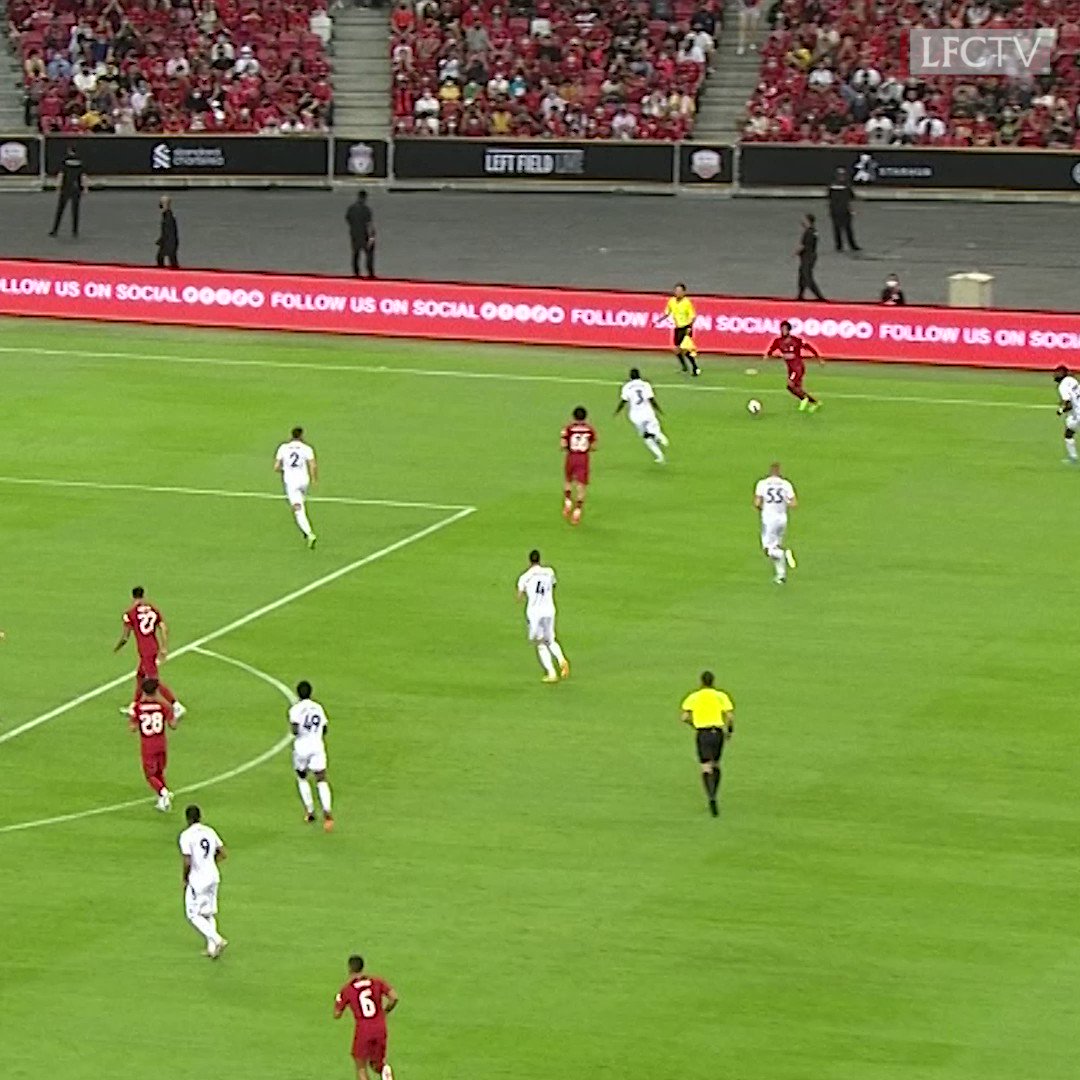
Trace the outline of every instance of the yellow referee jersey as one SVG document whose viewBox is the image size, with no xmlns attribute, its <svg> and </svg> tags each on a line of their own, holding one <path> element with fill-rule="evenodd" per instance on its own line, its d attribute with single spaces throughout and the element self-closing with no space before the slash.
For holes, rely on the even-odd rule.
<svg viewBox="0 0 1080 1080">
<path fill-rule="evenodd" d="M 667 301 L 665 312 L 673 321 L 676 328 L 682 328 L 692 325 L 696 317 L 696 311 L 692 301 L 686 296 L 679 298 L 673 296 Z"/>
<path fill-rule="evenodd" d="M 683 711 L 690 713 L 693 726 L 697 729 L 726 727 L 725 714 L 734 712 L 733 700 L 724 692 L 710 687 L 702 687 L 688 695 L 683 701 L 681 707 Z"/>
</svg>

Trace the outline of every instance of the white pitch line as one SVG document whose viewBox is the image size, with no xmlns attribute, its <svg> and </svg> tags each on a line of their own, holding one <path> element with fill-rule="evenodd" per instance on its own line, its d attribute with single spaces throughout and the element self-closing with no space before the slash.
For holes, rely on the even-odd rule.
<svg viewBox="0 0 1080 1080">
<path fill-rule="evenodd" d="M 417 531 L 368 555 L 364 556 L 238 618 L 224 626 L 170 652 L 169 661 L 178 658 L 251 623 L 359 569 L 382 559 L 456 523 L 475 512 L 475 507 L 465 507 L 431 525 Z M 131 680 L 131 673 L 111 680 L 9 730 L 0 734 L 1 745 L 90 701 Z"/>
<path fill-rule="evenodd" d="M 16 485 L 126 492 L 134 492 L 278 501 L 284 497 L 278 493 L 199 488 L 179 486 L 151 485 L 56 479 L 50 478 L 27 478 L 7 476 L 0 476 L 0 483 Z M 447 511 L 456 511 L 466 509 L 464 505 L 333 496 L 310 496 L 308 502 L 374 507 Z"/>
<path fill-rule="evenodd" d="M 62 356 L 92 359 L 143 360 L 192 365 L 372 374 L 409 375 L 419 377 L 592 386 L 611 388 L 615 386 L 615 381 L 591 377 L 493 372 L 477 372 L 378 365 L 356 365 L 315 362 L 185 356 L 134 352 L 110 352 L 30 347 L 0 346 L 0 353 L 49 356 Z M 1056 406 L 1024 402 L 900 395 L 829 392 L 829 399 L 889 403 L 904 403 L 944 406 L 966 406 L 1045 410 Z M 749 388 L 687 382 L 653 384 L 657 389 L 712 393 L 747 393 Z M 767 388 L 753 388 L 758 395 L 783 395 L 788 392 L 783 387 Z M 755 358 L 748 356 L 745 360 L 752 363 Z"/>
<path fill-rule="evenodd" d="M 91 809 L 24 822 L 0 826 L 0 834 L 24 831 L 108 814 L 151 803 L 155 797 L 149 796 Z M 267 750 L 242 764 L 208 779 L 177 789 L 173 795 L 184 795 L 193 793 L 232 779 L 256 768 L 281 752 L 292 740 L 292 735 L 286 734 Z M 210 650 L 195 648 L 193 652 L 208 656 L 238 668 L 258 678 L 278 690 L 291 705 L 295 697 L 284 683 L 272 676 L 246 663 Z"/>
</svg>

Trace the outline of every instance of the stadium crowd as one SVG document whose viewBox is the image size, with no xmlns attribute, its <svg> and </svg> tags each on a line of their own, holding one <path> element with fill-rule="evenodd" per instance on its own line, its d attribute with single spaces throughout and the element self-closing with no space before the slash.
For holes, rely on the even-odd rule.
<svg viewBox="0 0 1080 1080">
<path fill-rule="evenodd" d="M 769 13 L 772 30 L 763 46 L 760 79 L 748 106 L 743 141 L 794 142 L 858 145 L 908 144 L 953 147 L 1029 147 L 1080 148 L 1080 0 L 778 0 Z M 909 30 L 913 27 L 958 29 L 1055 27 L 1059 33 L 1052 74 L 1035 77 L 912 77 L 908 67 Z"/>
<path fill-rule="evenodd" d="M 157 133 L 214 132 L 296 134 L 324 131 L 332 124 L 332 93 L 327 49 L 333 31 L 325 0 L 11 0 L 8 7 L 8 36 L 23 68 L 26 122 L 46 133 Z"/>
<path fill-rule="evenodd" d="M 400 0 L 391 15 L 392 107 L 395 133 L 415 135 L 506 136 L 679 140 L 691 133 L 705 76 L 713 55 L 722 13 L 721 0 L 506 0 Z"/>
</svg>

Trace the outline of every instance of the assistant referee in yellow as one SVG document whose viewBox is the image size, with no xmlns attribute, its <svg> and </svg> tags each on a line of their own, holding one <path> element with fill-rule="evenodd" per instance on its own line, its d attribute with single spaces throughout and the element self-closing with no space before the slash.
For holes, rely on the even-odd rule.
<svg viewBox="0 0 1080 1080">
<path fill-rule="evenodd" d="M 725 742 L 734 735 L 734 704 L 728 694 L 715 688 L 713 672 L 706 671 L 701 674 L 701 686 L 685 697 L 681 705 L 683 722 L 695 729 L 697 752 L 702 771 L 702 778 L 712 816 L 717 817 L 719 813 L 717 801 L 721 777 L 720 762 Z"/>
<path fill-rule="evenodd" d="M 697 348 L 692 335 L 696 312 L 693 302 L 686 294 L 686 286 L 682 283 L 678 283 L 666 304 L 664 314 L 673 323 L 673 348 L 682 370 L 696 376 L 701 375 L 697 360 Z"/>
</svg>

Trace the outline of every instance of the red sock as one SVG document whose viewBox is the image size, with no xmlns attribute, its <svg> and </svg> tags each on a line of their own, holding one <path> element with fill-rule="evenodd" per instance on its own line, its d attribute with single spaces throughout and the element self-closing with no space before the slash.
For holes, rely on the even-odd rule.
<svg viewBox="0 0 1080 1080">
<path fill-rule="evenodd" d="M 161 791 L 165 789 L 166 785 L 163 778 L 155 774 L 151 774 L 146 777 L 149 784 L 156 794 L 160 795 Z"/>
</svg>

